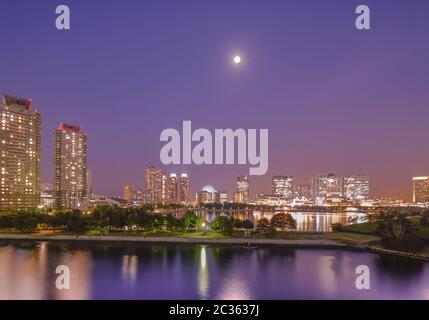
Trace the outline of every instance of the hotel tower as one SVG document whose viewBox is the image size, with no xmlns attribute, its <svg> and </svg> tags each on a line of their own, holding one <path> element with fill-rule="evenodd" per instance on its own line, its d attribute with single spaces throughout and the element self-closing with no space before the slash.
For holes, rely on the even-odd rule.
<svg viewBox="0 0 429 320">
<path fill-rule="evenodd" d="M 40 171 L 41 117 L 37 110 L 31 108 L 32 100 L 3 95 L 0 107 L 0 184 L 0 210 L 22 210 L 37 207 L 40 201 Z"/>
<path fill-rule="evenodd" d="M 61 123 L 55 131 L 54 137 L 53 154 L 53 176 L 54 204 L 57 209 L 83 209 L 86 207 L 87 195 L 87 135 L 81 132 L 81 127 L 67 124 Z"/>
</svg>

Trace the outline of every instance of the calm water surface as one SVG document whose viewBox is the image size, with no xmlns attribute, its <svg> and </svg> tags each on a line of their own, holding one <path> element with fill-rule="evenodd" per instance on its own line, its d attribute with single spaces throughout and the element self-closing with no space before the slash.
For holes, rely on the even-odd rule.
<svg viewBox="0 0 429 320">
<path fill-rule="evenodd" d="M 0 299 L 429 299 L 429 263 L 367 253 L 337 250 L 269 248 L 258 248 L 250 249 L 238 247 L 197 246 L 106 245 L 102 244 L 87 245 L 50 243 L 12 243 L 0 242 Z M 71 271 L 71 289 L 60 291 L 55 288 L 55 270 L 58 265 L 68 265 Z M 355 289 L 355 268 L 359 265 L 367 265 L 370 269 L 371 290 L 365 291 Z"/>
<path fill-rule="evenodd" d="M 331 224 L 340 223 L 344 225 L 348 224 L 365 222 L 367 214 L 360 212 L 337 212 L 333 213 L 317 212 L 289 212 L 295 220 L 297 225 L 296 231 L 305 232 L 328 232 L 332 231 Z M 273 212 L 255 211 L 245 211 L 241 212 L 235 212 L 230 215 L 237 219 L 245 220 L 247 219 L 251 221 L 256 225 L 258 220 L 265 218 L 270 220 L 275 213 L 279 213 L 280 211 Z M 213 211 L 208 212 L 197 212 L 203 221 L 210 222 L 219 214 Z M 183 213 L 176 213 L 176 217 L 181 218 Z"/>
</svg>

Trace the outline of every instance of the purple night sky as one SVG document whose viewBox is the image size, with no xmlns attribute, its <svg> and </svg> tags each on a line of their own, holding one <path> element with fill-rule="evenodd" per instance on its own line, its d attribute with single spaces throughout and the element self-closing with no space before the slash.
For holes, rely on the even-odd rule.
<svg viewBox="0 0 429 320">
<path fill-rule="evenodd" d="M 404 1 L 280 0 L 258 1 L 254 0 L 114 1 L 89 0 L 48 1 L 1 0 L 0 36 L 2 40 L 0 54 L 0 92 L 34 99 L 32 104 L 42 113 L 42 181 L 51 181 L 51 152 L 53 131 L 61 121 L 82 126 L 88 137 L 89 168 L 93 171 L 94 191 L 101 194 L 121 194 L 124 183 L 143 187 L 145 169 L 151 165 L 160 166 L 159 154 L 162 144 L 158 139 L 162 129 L 180 128 L 183 120 L 192 120 L 193 128 L 266 128 L 270 129 L 269 170 L 267 176 L 251 177 L 252 194 L 271 191 L 271 174 L 293 175 L 298 183 L 307 183 L 315 172 L 326 171 L 341 175 L 366 172 L 371 178 L 371 196 L 396 195 L 411 198 L 411 176 L 429 174 L 429 62 L 429 0 Z M 219 189 L 233 190 L 236 174 L 248 174 L 248 166 L 193 166 L 162 167 L 167 172 L 189 172 L 194 193 L 208 183 Z M 358 31 L 355 27 L 355 7 L 363 3 L 371 7 L 371 31 Z M 65 3 L 71 8 L 71 31 L 58 31 L 55 27 L 55 7 Z M 231 59 L 238 52 L 242 57 L 242 64 L 233 66 Z"/>
</svg>

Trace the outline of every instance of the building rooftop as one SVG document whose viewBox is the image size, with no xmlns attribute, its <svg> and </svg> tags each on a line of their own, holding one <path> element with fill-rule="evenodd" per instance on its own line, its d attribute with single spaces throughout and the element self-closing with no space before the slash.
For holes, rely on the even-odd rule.
<svg viewBox="0 0 429 320">
<path fill-rule="evenodd" d="M 26 99 L 13 96 L 8 96 L 10 95 L 3 94 L 2 96 L 3 104 L 6 105 L 11 105 L 13 104 L 25 107 L 27 109 L 29 109 L 32 103 L 32 99 Z"/>
<path fill-rule="evenodd" d="M 71 125 L 64 123 L 60 123 L 60 124 L 57 128 L 58 131 L 69 131 L 80 132 L 81 126 Z"/>
</svg>

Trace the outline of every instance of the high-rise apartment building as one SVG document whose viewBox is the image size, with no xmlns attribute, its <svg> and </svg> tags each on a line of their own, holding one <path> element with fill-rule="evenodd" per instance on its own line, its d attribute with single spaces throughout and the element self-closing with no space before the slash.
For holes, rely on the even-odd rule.
<svg viewBox="0 0 429 320">
<path fill-rule="evenodd" d="M 62 123 L 57 128 L 54 133 L 53 156 L 53 187 L 55 207 L 59 209 L 85 209 L 87 202 L 87 135 L 81 132 L 81 127 Z"/>
<path fill-rule="evenodd" d="M 32 100 L 3 95 L 0 107 L 0 210 L 13 209 L 19 210 L 33 208 L 39 205 L 40 201 L 40 172 L 41 118 L 39 112 L 31 108 Z"/>
<path fill-rule="evenodd" d="M 353 200 L 365 200 L 369 198 L 369 177 L 366 175 L 352 175 L 344 178 L 344 195 L 346 199 Z"/>
<path fill-rule="evenodd" d="M 238 176 L 236 184 L 237 192 L 241 192 L 243 195 L 243 203 L 248 203 L 250 200 L 250 187 L 249 178 L 246 176 Z"/>
<path fill-rule="evenodd" d="M 187 174 L 186 173 L 182 173 L 179 180 L 179 199 L 180 203 L 184 204 L 188 204 L 190 201 L 190 180 Z"/>
<path fill-rule="evenodd" d="M 175 173 L 171 173 L 168 179 L 168 202 L 171 203 L 178 203 L 178 179 L 176 174 Z"/>
<path fill-rule="evenodd" d="M 132 186 L 130 185 L 125 185 L 123 189 L 123 198 L 128 202 L 126 203 L 131 203 L 134 198 L 134 191 Z"/>
<path fill-rule="evenodd" d="M 276 196 L 288 199 L 292 199 L 294 196 L 294 192 L 293 177 L 291 176 L 276 176 L 272 177 L 272 194 Z"/>
<path fill-rule="evenodd" d="M 420 177 L 413 177 L 413 202 L 418 203 L 423 203 L 428 202 L 429 204 L 429 176 L 424 176 Z"/>
<path fill-rule="evenodd" d="M 240 192 L 238 191 L 233 193 L 233 202 L 238 204 L 242 204 L 245 203 L 244 199 L 245 197 L 243 192 Z"/>
<path fill-rule="evenodd" d="M 160 169 L 153 167 L 151 167 L 146 170 L 146 202 L 153 204 L 163 204 L 167 203 L 168 197 L 168 178 L 164 172 Z"/>
</svg>

